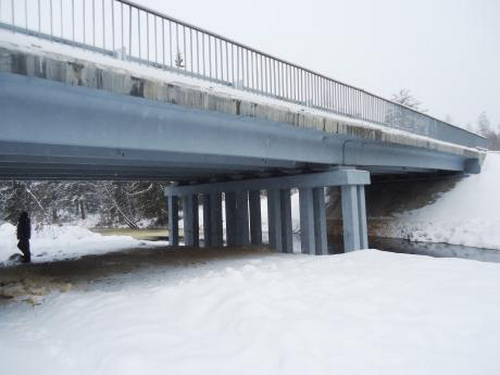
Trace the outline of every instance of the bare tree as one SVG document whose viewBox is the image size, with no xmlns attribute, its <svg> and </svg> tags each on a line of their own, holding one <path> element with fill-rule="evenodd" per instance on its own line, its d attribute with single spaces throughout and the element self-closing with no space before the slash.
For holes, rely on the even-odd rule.
<svg viewBox="0 0 500 375">
<path fill-rule="evenodd" d="M 410 90 L 406 89 L 401 89 L 396 93 L 392 95 L 391 100 L 395 102 L 422 112 L 426 112 L 426 110 L 421 108 L 422 103 L 418 100 L 412 95 Z"/>
<path fill-rule="evenodd" d="M 176 67 L 180 69 L 184 69 L 185 68 L 184 59 L 182 54 L 179 50 L 176 55 L 175 63 Z"/>
</svg>

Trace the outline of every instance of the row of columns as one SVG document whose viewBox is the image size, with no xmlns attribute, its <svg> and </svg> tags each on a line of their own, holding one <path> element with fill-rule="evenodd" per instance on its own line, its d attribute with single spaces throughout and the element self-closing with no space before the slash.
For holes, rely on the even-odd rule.
<svg viewBox="0 0 500 375">
<path fill-rule="evenodd" d="M 225 192 L 226 246 L 258 245 L 262 244 L 262 222 L 260 189 L 250 191 L 235 191 Z M 328 254 L 325 195 L 324 187 L 306 187 L 299 189 L 301 248 L 303 253 L 321 255 Z M 364 185 L 341 185 L 344 246 L 345 252 L 368 247 Z M 291 189 L 267 189 L 269 246 L 281 252 L 289 253 L 293 252 L 292 214 L 291 203 Z M 204 242 L 206 247 L 223 247 L 222 192 L 202 193 Z M 200 245 L 199 233 L 198 194 L 193 193 L 182 196 L 184 220 L 184 240 L 186 246 L 196 247 Z M 171 246 L 179 246 L 178 214 L 179 208 L 178 197 L 170 195 L 167 199 L 168 207 L 168 224 Z"/>
<path fill-rule="evenodd" d="M 225 192 L 226 240 L 227 246 L 262 245 L 262 226 L 260 196 L 260 191 L 252 191 L 248 192 Z M 202 194 L 203 216 L 203 234 L 205 247 L 223 247 L 223 226 L 222 203 L 222 192 Z M 184 242 L 186 246 L 195 247 L 200 246 L 199 231 L 199 216 L 198 212 L 199 200 L 198 194 L 188 194 L 181 197 L 182 201 L 184 222 Z M 167 196 L 169 241 L 172 246 L 179 246 L 179 196 Z"/>
</svg>

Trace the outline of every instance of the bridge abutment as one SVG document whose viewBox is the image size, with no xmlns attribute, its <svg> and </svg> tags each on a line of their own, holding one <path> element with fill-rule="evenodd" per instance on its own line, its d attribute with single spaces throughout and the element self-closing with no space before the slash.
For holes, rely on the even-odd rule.
<svg viewBox="0 0 500 375">
<path fill-rule="evenodd" d="M 204 247 L 217 246 L 224 246 L 222 211 L 222 195 L 224 195 L 225 211 L 226 247 L 262 244 L 261 190 L 267 191 L 269 246 L 280 252 L 293 253 L 293 246 L 291 188 L 298 188 L 300 208 L 301 252 L 309 254 L 323 255 L 328 254 L 326 219 L 325 187 L 334 186 L 341 186 L 344 235 L 344 251 L 352 251 L 368 247 L 364 185 L 371 183 L 369 172 L 348 168 L 338 168 L 327 172 L 278 177 L 167 187 L 165 193 L 168 202 L 170 242 L 173 247 L 179 244 L 178 227 L 178 199 L 182 198 L 184 222 L 184 242 L 186 246 L 200 246 L 199 234 L 198 199 L 202 194 L 204 231 Z"/>
</svg>

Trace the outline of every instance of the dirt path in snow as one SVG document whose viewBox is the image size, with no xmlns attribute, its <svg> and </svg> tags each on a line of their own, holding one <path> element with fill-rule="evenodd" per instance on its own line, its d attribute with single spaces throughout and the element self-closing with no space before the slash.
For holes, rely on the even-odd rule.
<svg viewBox="0 0 500 375">
<path fill-rule="evenodd" d="M 23 264 L 0 268 L 0 304 L 21 300 L 30 303 L 37 304 L 41 297 L 51 292 L 63 292 L 71 290 L 92 290 L 96 288 L 102 288 L 123 283 L 131 277 L 139 275 L 143 277 L 159 272 L 166 274 L 177 272 L 183 272 L 214 261 L 220 262 L 242 258 L 264 256 L 274 254 L 265 248 L 230 248 L 218 249 L 172 248 L 166 247 L 148 249 L 138 248 L 98 255 L 85 256 L 78 259 L 41 263 Z"/>
</svg>

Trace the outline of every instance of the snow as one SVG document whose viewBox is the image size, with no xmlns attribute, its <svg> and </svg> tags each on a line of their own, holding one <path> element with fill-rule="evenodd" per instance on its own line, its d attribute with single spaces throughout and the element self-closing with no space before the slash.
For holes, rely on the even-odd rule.
<svg viewBox="0 0 500 375">
<path fill-rule="evenodd" d="M 462 180 L 449 192 L 444 193 L 432 204 L 422 208 L 403 213 L 397 215 L 396 219 L 383 229 L 383 236 L 393 237 L 408 236 L 414 241 L 439 242 L 468 246 L 495 249 L 500 249 L 500 153 L 489 152 L 485 160 L 481 174 L 472 175 Z"/>
<path fill-rule="evenodd" d="M 139 241 L 128 236 L 104 236 L 79 226 L 64 226 L 48 225 L 32 230 L 32 238 L 30 242 L 32 257 L 32 262 L 36 263 L 67 259 L 74 259 L 85 255 L 98 254 L 120 250 L 140 247 L 165 246 L 166 242 Z M 17 248 L 16 227 L 9 223 L 5 223 L 0 226 L 0 266 L 9 264 L 9 257 L 16 252 L 22 254 Z"/>
<path fill-rule="evenodd" d="M 387 253 L 374 250 L 363 250 L 348 254 L 319 257 L 296 254 L 291 255 L 250 251 L 243 258 L 213 260 L 195 265 L 186 262 L 183 270 L 159 268 L 155 271 L 148 269 L 147 276 L 132 274 L 119 286 L 48 294 L 39 306 L 11 303 L 1 310 L 0 329 L 0 357 L 3 374 L 96 374 L 301 374 L 498 374 L 500 370 L 498 358 L 498 338 L 500 334 L 500 297 L 497 286 L 500 282 L 500 264 Z"/>
</svg>

